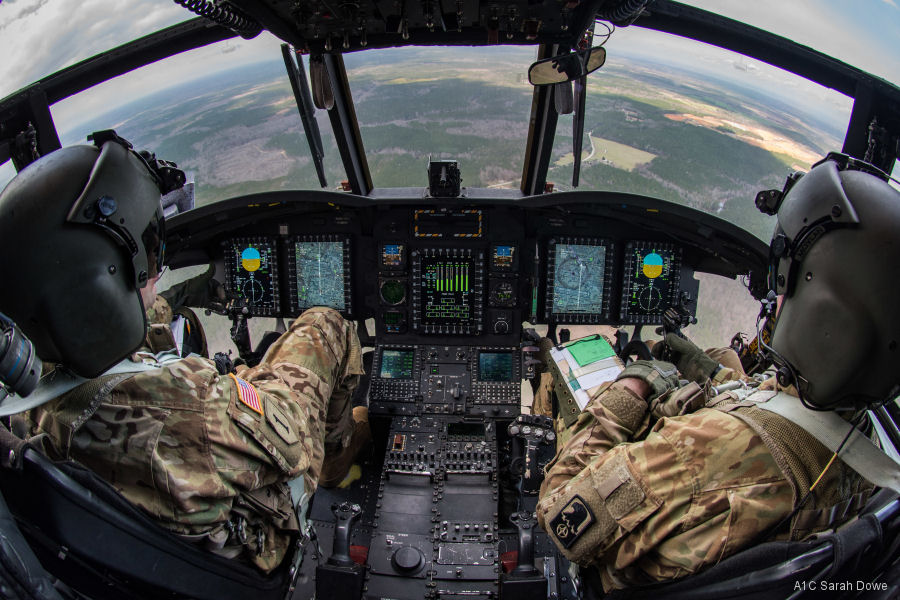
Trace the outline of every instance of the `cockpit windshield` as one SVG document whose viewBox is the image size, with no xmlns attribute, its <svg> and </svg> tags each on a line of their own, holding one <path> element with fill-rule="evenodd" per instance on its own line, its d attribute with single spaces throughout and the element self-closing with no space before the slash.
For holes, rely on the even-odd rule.
<svg viewBox="0 0 900 600">
<path fill-rule="evenodd" d="M 829 151 L 840 149 L 852 107 L 852 99 L 787 72 L 731 52 L 664 33 L 633 27 L 614 30 L 607 43 L 607 60 L 603 68 L 588 77 L 579 189 L 598 189 L 643 194 L 679 203 L 722 217 L 767 241 L 771 236 L 773 219 L 758 212 L 751 201 L 758 190 L 781 187 L 788 171 L 806 169 Z M 564 191 L 572 188 L 573 116 L 564 114 L 559 121 L 548 180 Z"/>
<path fill-rule="evenodd" d="M 447 47 L 386 49 L 348 54 L 344 59 L 375 188 L 425 186 L 428 158 L 435 160 L 458 160 L 464 187 L 519 188 L 524 158 L 533 88 L 526 79 L 527 68 L 535 59 L 534 47 L 498 47 L 484 48 Z"/>
</svg>

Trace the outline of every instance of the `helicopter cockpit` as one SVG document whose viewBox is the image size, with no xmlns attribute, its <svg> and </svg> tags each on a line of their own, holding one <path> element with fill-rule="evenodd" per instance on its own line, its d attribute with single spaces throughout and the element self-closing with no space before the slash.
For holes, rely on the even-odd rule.
<svg viewBox="0 0 900 600">
<path fill-rule="evenodd" d="M 739 281 L 743 296 L 765 299 L 770 258 L 767 238 L 736 223 L 734 208 L 708 210 L 657 198 L 677 185 L 647 172 L 646 193 L 594 186 L 593 165 L 631 178 L 657 155 L 625 146 L 592 131 L 587 82 L 604 73 L 613 51 L 613 28 L 642 28 L 711 44 L 777 66 L 854 98 L 841 151 L 891 173 L 900 152 L 900 88 L 781 36 L 670 0 L 383 2 L 175 0 L 200 16 L 68 67 L 0 100 L 0 161 L 10 160 L 17 171 L 61 145 L 50 107 L 70 96 L 163 58 L 228 40 L 251 39 L 264 31 L 277 37 L 291 92 L 290 105 L 270 103 L 303 123 L 303 165 L 322 189 L 296 190 L 275 166 L 271 189 L 248 188 L 233 175 L 243 169 L 241 158 L 214 167 L 224 183 L 215 202 L 169 201 L 165 246 L 171 277 L 213 266 L 228 301 L 204 306 L 211 352 L 229 345 L 249 366 L 259 361 L 265 349 L 253 343 L 313 306 L 329 306 L 357 324 L 368 373 L 353 402 L 367 405 L 374 439 L 343 487 L 318 490 L 299 515 L 306 527 L 289 560 L 269 577 L 169 538 L 142 514 L 77 468 L 62 471 L 22 446 L 6 461 L 0 487 L 10 510 L 0 528 L 23 536 L 38 558 L 26 569 L 0 568 L 0 583 L 22 598 L 87 597 L 450 598 L 601 598 L 603 589 L 567 561 L 534 519 L 543 468 L 557 451 L 554 418 L 573 407 L 554 406 L 552 415 L 532 414 L 530 402 L 541 381 L 540 338 L 559 344 L 608 326 L 618 359 L 647 358 L 646 331 L 683 328 L 704 320 L 701 286 L 711 277 Z M 354 94 L 347 71 L 380 68 L 364 59 L 373 50 L 412 46 L 457 48 L 508 46 L 537 48 L 531 69 L 515 74 L 530 110 L 519 173 L 484 177 L 476 148 L 461 146 L 427 153 L 391 151 L 404 144 L 404 115 L 368 115 L 386 127 L 377 153 L 366 154 L 375 130 L 357 116 L 360 97 L 379 93 L 378 86 Z M 650 587 L 634 597 L 778 597 L 794 594 L 794 580 L 861 569 L 864 559 L 840 562 L 830 542 L 773 547 L 672 587 Z M 900 501 L 885 493 L 870 510 L 865 532 L 848 534 L 871 543 L 871 549 L 853 548 L 858 558 L 891 549 L 870 575 L 896 586 Z M 744 140 L 755 137 L 747 161 L 756 161 L 764 139 L 725 117 L 693 114 L 688 104 L 680 114 L 660 114 L 660 120 Z M 900 449 L 900 408 L 895 400 L 872 414 L 885 444 Z M 384 166 L 403 154 L 415 154 L 399 171 L 404 187 L 383 187 L 370 165 Z M 624 108 L 620 110 L 636 138 L 658 125 Z M 243 153 L 259 152 L 270 164 L 290 152 L 248 144 Z M 200 114 L 209 99 L 181 96 L 184 114 Z M 740 199 L 752 212 L 766 207 L 766 191 Z M 423 97 L 415 121 L 431 123 L 426 91 L 409 89 Z M 162 159 L 173 146 L 157 128 L 148 128 L 163 147 L 151 149 Z M 323 145 L 319 121 L 326 118 L 334 141 Z M 560 136 L 556 127 L 571 114 L 573 133 Z M 206 141 L 192 138 L 179 151 L 197 152 Z M 798 157 L 782 159 L 781 184 Z M 453 115 L 437 125 L 465 130 Z M 739 190 L 722 192 L 723 198 L 748 194 L 743 181 Z M 427 81 L 427 74 L 409 72 L 409 81 Z M 737 180 L 711 180 L 707 191 Z M 215 115 L 226 128 L 230 107 Z M 550 182 L 571 173 L 571 184 Z M 673 162 L 669 171 L 691 169 Z"/>
</svg>

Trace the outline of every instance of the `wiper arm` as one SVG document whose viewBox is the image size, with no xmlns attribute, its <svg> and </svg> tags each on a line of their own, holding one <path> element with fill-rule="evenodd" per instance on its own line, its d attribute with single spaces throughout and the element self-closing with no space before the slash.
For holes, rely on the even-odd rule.
<svg viewBox="0 0 900 600">
<path fill-rule="evenodd" d="M 324 153 L 322 141 L 318 124 L 315 118 L 315 107 L 312 100 L 306 75 L 305 69 L 302 65 L 302 59 L 299 53 L 293 53 L 287 44 L 282 44 L 281 48 L 289 78 L 301 118 L 321 188 L 325 188 L 328 186 L 324 170 Z"/>
</svg>

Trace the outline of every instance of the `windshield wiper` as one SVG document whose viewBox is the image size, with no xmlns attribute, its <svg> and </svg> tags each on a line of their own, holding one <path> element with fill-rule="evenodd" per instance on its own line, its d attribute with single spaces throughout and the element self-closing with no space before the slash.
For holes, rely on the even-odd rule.
<svg viewBox="0 0 900 600">
<path fill-rule="evenodd" d="M 321 188 L 328 186 L 324 170 L 324 153 L 322 141 L 315 115 L 315 109 L 311 96 L 305 70 L 302 64 L 302 59 L 299 53 L 294 53 L 287 44 L 282 44 L 281 48 L 291 85 L 301 118 Z"/>
</svg>

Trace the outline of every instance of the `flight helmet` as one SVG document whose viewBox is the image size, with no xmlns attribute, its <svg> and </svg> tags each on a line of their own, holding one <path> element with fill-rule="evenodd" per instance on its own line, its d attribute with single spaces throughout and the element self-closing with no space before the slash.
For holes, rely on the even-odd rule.
<svg viewBox="0 0 900 600">
<path fill-rule="evenodd" d="M 164 248 L 164 220 L 160 200 L 165 184 L 154 164 L 132 150 L 131 145 L 111 131 L 94 133 L 94 145 L 71 146 L 48 154 L 23 169 L 0 194 L 0 256 L 0 311 L 10 317 L 33 343 L 37 354 L 45 362 L 59 363 L 82 377 L 96 377 L 140 346 L 145 336 L 146 318 L 140 290 L 162 267 Z"/>
<path fill-rule="evenodd" d="M 896 397 L 900 389 L 900 260 L 900 192 L 890 186 L 888 176 L 874 166 L 841 154 L 830 154 L 804 175 L 789 178 L 784 191 L 763 211 L 777 214 L 777 223 L 770 246 L 770 299 L 783 294 L 783 301 L 775 323 L 770 349 L 783 383 L 795 383 L 806 406 L 821 409 L 860 409 Z"/>
</svg>

